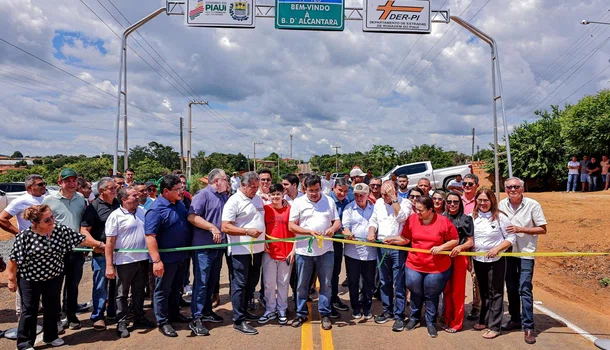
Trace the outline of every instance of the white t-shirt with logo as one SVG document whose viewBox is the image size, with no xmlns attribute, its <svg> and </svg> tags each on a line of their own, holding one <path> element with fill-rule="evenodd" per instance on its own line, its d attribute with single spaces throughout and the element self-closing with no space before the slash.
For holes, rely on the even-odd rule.
<svg viewBox="0 0 610 350">
<path fill-rule="evenodd" d="M 302 228 L 312 230 L 323 233 L 332 226 L 334 220 L 339 220 L 339 217 L 334 200 L 326 195 L 322 195 L 318 202 L 313 202 L 305 195 L 294 200 L 291 206 L 289 221 L 294 221 Z M 333 242 L 329 240 L 323 240 L 322 248 L 318 247 L 318 241 L 312 243 L 312 252 L 308 252 L 309 240 L 300 240 L 295 242 L 296 250 L 296 254 L 307 256 L 320 256 L 329 251 L 333 251 Z M 308 236 L 306 235 L 296 234 L 297 237 Z"/>
<path fill-rule="evenodd" d="M 11 216 L 17 217 L 18 229 L 20 232 L 30 227 L 32 223 L 22 217 L 24 210 L 31 206 L 36 205 L 40 205 L 45 196 L 35 197 L 28 193 L 26 193 L 14 199 L 5 209 Z"/>
<path fill-rule="evenodd" d="M 264 233 L 266 229 L 264 218 L 264 205 L 262 199 L 256 194 L 251 200 L 239 189 L 234 195 L 230 197 L 223 208 L 222 217 L 222 221 L 232 222 L 236 226 L 242 228 L 254 229 L 264 231 L 257 239 L 246 235 L 233 236 L 235 235 L 227 235 L 228 243 L 238 243 L 236 242 L 248 243 L 265 239 Z M 264 251 L 264 243 L 258 243 L 256 244 L 248 244 L 232 246 L 227 247 L 229 255 L 247 255 L 251 254 L 250 250 L 252 247 L 252 253 L 259 253 Z"/>
</svg>

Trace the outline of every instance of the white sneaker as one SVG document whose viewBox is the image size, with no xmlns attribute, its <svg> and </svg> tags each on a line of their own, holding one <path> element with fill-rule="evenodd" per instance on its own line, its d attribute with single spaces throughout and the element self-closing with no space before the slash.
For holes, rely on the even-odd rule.
<svg viewBox="0 0 610 350">
<path fill-rule="evenodd" d="M 186 285 L 184 288 L 184 296 L 191 296 L 192 294 L 192 287 L 190 285 Z"/>
<path fill-rule="evenodd" d="M 64 339 L 58 338 L 56 339 L 49 343 L 50 342 L 45 342 L 45 344 L 49 345 L 53 345 L 51 346 L 56 347 L 61 346 L 65 344 L 65 341 L 63 340 Z"/>
</svg>

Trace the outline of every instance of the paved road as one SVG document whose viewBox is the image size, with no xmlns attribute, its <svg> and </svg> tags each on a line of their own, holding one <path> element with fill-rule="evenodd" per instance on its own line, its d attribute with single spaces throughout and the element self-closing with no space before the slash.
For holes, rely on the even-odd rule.
<svg viewBox="0 0 610 350">
<path fill-rule="evenodd" d="M 224 323 L 212 326 L 211 335 L 207 337 L 193 337 L 186 324 L 176 326 L 179 338 L 166 338 L 156 330 L 136 330 L 129 339 L 117 339 L 113 325 L 107 332 L 98 332 L 92 329 L 87 314 L 80 315 L 80 319 L 84 320 L 82 330 L 69 331 L 62 337 L 71 348 L 78 349 L 197 349 L 205 348 L 220 349 L 398 349 L 412 348 L 427 349 L 515 349 L 593 349 L 593 345 L 582 337 L 576 334 L 564 325 L 543 314 L 535 313 L 535 319 L 539 334 L 536 345 L 528 345 L 524 343 L 521 332 L 507 333 L 493 340 L 482 339 L 480 332 L 472 330 L 474 322 L 466 321 L 465 330 L 456 334 L 448 334 L 440 331 L 437 339 L 430 339 L 425 328 L 417 328 L 413 331 L 396 333 L 391 331 L 391 322 L 379 326 L 371 320 L 351 320 L 351 311 L 342 312 L 342 319 L 335 321 L 331 331 L 323 331 L 320 327 L 316 300 L 310 305 L 313 310 L 314 317 L 312 321 L 301 328 L 295 329 L 289 326 L 281 326 L 272 321 L 264 325 L 253 324 L 261 333 L 256 336 L 246 336 L 233 331 L 231 325 L 231 306 L 228 296 L 228 283 L 226 269 L 222 270 L 221 306 L 215 311 L 226 319 Z M 3 282 L 0 286 L 0 330 L 15 326 L 14 306 L 14 297 Z M 91 287 L 91 268 L 86 266 L 81 289 L 81 303 L 89 300 Z M 15 349 L 15 343 L 6 339 L 0 339 L 0 349 Z M 346 288 L 341 288 L 340 297 L 348 304 L 348 296 Z M 379 301 L 374 300 L 373 314 L 379 313 L 381 306 Z M 147 316 L 153 320 L 152 309 L 147 309 Z M 183 308 L 183 314 L 189 314 L 188 308 Z M 256 314 L 261 314 L 262 310 L 258 309 Z"/>
</svg>

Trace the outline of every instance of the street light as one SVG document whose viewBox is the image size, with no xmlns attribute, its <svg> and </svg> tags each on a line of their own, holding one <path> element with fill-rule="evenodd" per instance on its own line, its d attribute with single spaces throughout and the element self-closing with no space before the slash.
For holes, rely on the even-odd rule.
<svg viewBox="0 0 610 350">
<path fill-rule="evenodd" d="M 586 20 L 582 20 L 581 23 L 583 25 L 593 24 L 597 24 L 610 25 L 610 23 L 606 22 L 590 21 Z"/>
</svg>

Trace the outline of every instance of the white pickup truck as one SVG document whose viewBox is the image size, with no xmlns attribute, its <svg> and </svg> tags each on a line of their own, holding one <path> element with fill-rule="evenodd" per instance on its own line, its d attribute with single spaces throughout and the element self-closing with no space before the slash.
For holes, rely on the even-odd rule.
<svg viewBox="0 0 610 350">
<path fill-rule="evenodd" d="M 391 173 L 396 173 L 397 176 L 404 174 L 408 175 L 409 182 L 408 189 L 415 187 L 420 178 L 428 178 L 433 189 L 446 189 L 450 181 L 454 179 L 458 175 L 464 176 L 467 174 L 472 172 L 472 168 L 471 164 L 460 165 L 456 166 L 438 169 L 433 169 L 432 165 L 430 161 L 425 161 L 421 162 L 411 163 L 397 166 L 392 169 L 382 177 L 384 181 L 391 178 Z"/>
</svg>

